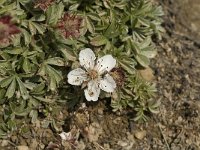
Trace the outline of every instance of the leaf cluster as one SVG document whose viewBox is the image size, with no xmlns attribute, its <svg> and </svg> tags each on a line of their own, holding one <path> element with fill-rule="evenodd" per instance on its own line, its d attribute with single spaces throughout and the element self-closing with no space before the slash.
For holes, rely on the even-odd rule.
<svg viewBox="0 0 200 150">
<path fill-rule="evenodd" d="M 160 101 L 156 101 L 155 98 L 155 94 L 156 90 L 155 85 L 152 84 L 146 81 L 140 77 L 139 73 L 137 73 L 135 74 L 130 76 L 127 80 L 123 89 L 119 88 L 118 89 L 112 98 L 111 105 L 113 107 L 113 111 L 121 111 L 124 109 L 129 107 L 133 109 L 136 113 L 134 117 L 135 122 L 136 121 L 140 120 L 141 121 L 146 121 L 147 119 L 147 115 L 149 112 L 154 113 L 158 113 L 158 108 L 160 104 Z"/>
</svg>

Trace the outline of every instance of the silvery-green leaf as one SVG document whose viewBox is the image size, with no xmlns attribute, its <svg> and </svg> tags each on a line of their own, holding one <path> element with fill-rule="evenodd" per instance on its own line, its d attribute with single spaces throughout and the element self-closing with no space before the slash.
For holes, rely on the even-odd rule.
<svg viewBox="0 0 200 150">
<path fill-rule="evenodd" d="M 144 67 L 148 67 L 148 66 L 150 62 L 149 58 L 146 57 L 146 56 L 139 54 L 135 56 L 136 59 L 140 65 Z"/>
<path fill-rule="evenodd" d="M 94 46 L 98 46 L 105 45 L 107 43 L 107 39 L 102 35 L 97 35 L 97 36 L 91 39 L 90 44 Z"/>
<path fill-rule="evenodd" d="M 46 91 L 44 90 L 45 88 L 45 84 L 43 83 L 40 84 L 34 87 L 32 91 L 31 90 L 31 94 L 38 95 L 42 94 Z"/>
<path fill-rule="evenodd" d="M 25 44 L 28 45 L 31 41 L 31 36 L 29 32 L 24 29 L 20 29 L 22 30 L 22 32 L 25 42 Z"/>
<path fill-rule="evenodd" d="M 10 12 L 14 9 L 16 8 L 16 3 L 14 2 L 9 5 L 7 5 L 0 9 L 0 14 L 2 14 L 6 12 Z"/>
<path fill-rule="evenodd" d="M 140 54 L 146 56 L 148 58 L 154 58 L 156 56 L 157 52 L 156 50 L 151 50 L 153 51 L 149 50 L 143 50 L 143 52 L 142 50 Z"/>
<path fill-rule="evenodd" d="M 30 73 L 31 69 L 30 61 L 26 58 L 24 58 L 22 67 L 23 69 L 26 73 Z"/>
<path fill-rule="evenodd" d="M 23 48 L 16 48 L 9 50 L 7 50 L 3 51 L 9 54 L 13 54 L 18 55 L 16 54 L 21 54 L 25 51 L 24 50 Z"/>
<path fill-rule="evenodd" d="M 36 15 L 31 18 L 32 21 L 40 22 L 45 20 L 45 15 L 43 14 L 38 14 L 40 15 Z"/>
<path fill-rule="evenodd" d="M 34 96 L 32 97 L 42 102 L 51 103 L 53 103 L 55 100 L 41 97 L 37 96 Z"/>
<path fill-rule="evenodd" d="M 16 78 L 18 83 L 20 92 L 22 97 L 24 97 L 22 98 L 26 100 L 27 98 L 28 100 L 29 94 L 26 88 L 23 83 L 19 78 L 18 76 L 17 78 Z"/>
<path fill-rule="evenodd" d="M 79 8 L 79 3 L 75 4 L 74 4 L 69 7 L 69 10 L 77 10 L 78 6 Z"/>
<path fill-rule="evenodd" d="M 53 5 L 49 7 L 46 12 L 46 23 L 50 25 L 55 25 L 58 19 L 57 17 L 56 19 L 56 7 L 57 6 Z"/>
<path fill-rule="evenodd" d="M 0 0 L 0 5 L 2 5 L 8 0 Z"/>
<path fill-rule="evenodd" d="M 39 75 L 44 76 L 45 76 L 46 70 L 46 65 L 44 64 L 42 64 L 39 69 L 38 72 Z"/>
<path fill-rule="evenodd" d="M 0 104 L 3 104 L 5 100 L 5 98 L 6 90 L 4 89 L 0 89 Z"/>
<path fill-rule="evenodd" d="M 64 64 L 65 64 L 63 59 L 59 57 L 52 57 L 54 58 L 50 58 L 46 60 L 46 63 L 51 65 L 60 66 L 64 66 Z"/>
<path fill-rule="evenodd" d="M 59 4 L 55 4 L 49 7 L 46 12 L 46 20 L 47 24 L 52 25 L 56 25 L 56 24 L 58 20 L 61 16 L 64 9 L 64 5 L 60 2 Z"/>
<path fill-rule="evenodd" d="M 12 97 L 13 97 L 14 94 L 16 89 L 16 80 L 17 79 L 13 78 L 11 83 L 8 88 L 6 93 L 6 97 L 8 97 L 8 99 Z"/>
<path fill-rule="evenodd" d="M 52 75 L 50 75 L 49 78 L 50 84 L 49 82 L 49 87 L 51 91 L 55 91 L 57 87 L 57 83 L 55 77 Z"/>
<path fill-rule="evenodd" d="M 13 77 L 12 76 L 7 78 L 6 78 L 0 81 L 0 85 L 2 88 L 6 87 L 13 81 Z"/>
<path fill-rule="evenodd" d="M 89 32 L 94 33 L 95 29 L 93 24 L 90 18 L 89 17 L 85 17 L 85 20 L 87 28 L 89 31 Z"/>
<path fill-rule="evenodd" d="M 10 101 L 10 106 L 12 110 L 13 113 L 18 116 L 24 116 L 28 115 L 29 111 L 30 113 L 30 108 L 25 108 L 24 104 L 26 104 L 22 101 L 21 105 L 20 106 L 16 106 L 16 104 L 11 102 Z"/>
<path fill-rule="evenodd" d="M 101 20 L 98 14 L 94 13 L 90 12 L 92 13 L 87 13 L 88 17 L 89 17 L 93 20 L 97 21 L 101 21 Z"/>
<path fill-rule="evenodd" d="M 62 76 L 61 72 L 57 70 L 49 65 L 47 65 L 47 74 L 48 72 L 49 76 L 53 76 L 53 80 L 54 78 L 57 84 L 62 80 Z"/>
<path fill-rule="evenodd" d="M 45 28 L 42 24 L 37 24 L 39 23 L 32 22 L 31 24 L 33 25 L 38 32 L 39 34 L 43 34 L 44 33 L 46 29 Z"/>
<path fill-rule="evenodd" d="M 63 54 L 63 55 L 67 62 L 69 60 L 72 61 L 76 61 L 77 58 L 76 57 L 72 51 L 72 49 L 68 47 L 59 49 Z"/>
<path fill-rule="evenodd" d="M 38 115 L 38 111 L 36 110 L 32 110 L 29 115 L 31 118 L 31 122 L 34 123 L 37 121 Z"/>
</svg>

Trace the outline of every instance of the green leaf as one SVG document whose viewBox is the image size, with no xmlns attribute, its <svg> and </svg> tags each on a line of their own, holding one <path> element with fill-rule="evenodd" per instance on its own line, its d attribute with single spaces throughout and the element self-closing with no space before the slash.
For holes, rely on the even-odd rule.
<svg viewBox="0 0 200 150">
<path fill-rule="evenodd" d="M 49 65 L 47 67 L 47 71 L 49 75 L 50 76 L 54 76 L 55 79 L 57 84 L 62 80 L 62 76 L 60 72 Z"/>
<path fill-rule="evenodd" d="M 19 34 L 12 36 L 11 39 L 14 47 L 16 47 L 20 46 L 21 38 L 21 34 Z"/>
<path fill-rule="evenodd" d="M 6 53 L 15 55 L 22 54 L 24 52 L 23 48 L 19 48 L 18 47 L 14 48 L 10 50 L 4 50 L 5 53 L 6 51 Z"/>
<path fill-rule="evenodd" d="M 64 46 L 66 47 L 60 47 L 59 49 L 63 54 L 64 57 L 66 61 L 76 61 L 77 58 L 76 57 L 73 52 L 73 51 L 70 47 Z"/>
<path fill-rule="evenodd" d="M 0 5 L 2 5 L 8 0 L 0 0 Z"/>
<path fill-rule="evenodd" d="M 90 33 L 94 33 L 95 31 L 94 25 L 93 24 L 90 18 L 89 17 L 85 17 L 85 20 L 87 28 L 88 29 Z"/>
<path fill-rule="evenodd" d="M 148 67 L 150 63 L 150 61 L 146 56 L 139 54 L 137 55 L 135 56 L 137 57 L 135 57 L 139 64 L 144 67 Z"/>
<path fill-rule="evenodd" d="M 38 14 L 40 15 L 36 15 L 31 18 L 32 21 L 40 22 L 45 20 L 45 15 L 43 14 Z"/>
<path fill-rule="evenodd" d="M 32 25 L 32 21 L 29 21 L 28 25 L 29 27 L 29 29 L 32 35 L 35 35 L 37 31 L 33 24 Z"/>
<path fill-rule="evenodd" d="M 57 6 L 57 14 L 56 14 L 58 17 L 59 20 L 62 16 L 64 10 L 64 6 L 62 2 L 60 2 Z"/>
<path fill-rule="evenodd" d="M 56 130 L 56 132 L 60 131 L 56 124 L 55 119 L 53 119 L 51 123 L 52 128 Z"/>
<path fill-rule="evenodd" d="M 94 46 L 101 46 L 106 44 L 107 42 L 107 38 L 102 35 L 99 35 L 97 36 L 92 39 L 91 38 L 90 44 Z"/>
<path fill-rule="evenodd" d="M 56 100 L 44 98 L 42 97 L 34 96 L 32 97 L 40 101 L 48 103 L 52 103 Z"/>
<path fill-rule="evenodd" d="M 5 98 L 6 90 L 4 89 L 0 89 L 0 104 L 3 104 L 5 102 Z"/>
<path fill-rule="evenodd" d="M 12 76 L 7 78 L 6 78 L 0 81 L 0 85 L 2 88 L 6 87 L 12 82 L 14 77 Z"/>
<path fill-rule="evenodd" d="M 24 29 L 20 29 L 22 30 L 23 38 L 24 36 L 25 45 L 29 45 L 29 44 L 31 41 L 31 36 L 29 32 Z"/>
<path fill-rule="evenodd" d="M 154 58 L 156 56 L 157 52 L 156 50 L 142 50 L 140 54 L 146 56 L 148 58 Z"/>
<path fill-rule="evenodd" d="M 93 20 L 96 21 L 101 21 L 101 19 L 98 14 L 91 12 L 86 14 L 88 15 L 87 16 Z"/>
<path fill-rule="evenodd" d="M 51 91 L 55 91 L 57 86 L 56 80 L 54 76 L 50 74 L 50 82 L 49 87 Z"/>
<path fill-rule="evenodd" d="M 143 42 L 139 44 L 140 48 L 143 49 L 149 46 L 151 43 L 152 42 L 150 37 L 148 37 L 143 41 L 141 41 Z"/>
<path fill-rule="evenodd" d="M 10 12 L 14 9 L 16 8 L 16 3 L 14 2 L 9 5 L 6 5 L 6 6 L 0 9 L 0 14 L 2 14 L 6 12 Z"/>
<path fill-rule="evenodd" d="M 16 80 L 13 76 L 12 81 L 8 88 L 6 93 L 6 97 L 8 97 L 8 99 L 12 97 L 13 97 L 14 94 L 16 89 Z"/>
<path fill-rule="evenodd" d="M 19 78 L 18 76 L 17 79 L 16 77 L 19 87 L 22 98 L 26 100 L 27 99 L 29 98 L 29 95 L 27 90 L 23 83 Z"/>
<path fill-rule="evenodd" d="M 51 65 L 60 66 L 64 66 L 65 64 L 63 59 L 59 57 L 52 57 L 54 58 L 50 58 L 46 60 L 46 63 Z"/>
<path fill-rule="evenodd" d="M 159 111 L 158 107 L 159 107 L 161 103 L 160 100 L 156 101 L 151 100 L 148 104 L 148 108 L 150 112 L 154 113 L 158 113 Z"/>
<path fill-rule="evenodd" d="M 16 0 L 19 2 L 23 5 L 27 5 L 26 4 L 31 2 L 33 0 Z"/>
<path fill-rule="evenodd" d="M 49 7 L 46 12 L 46 23 L 50 25 L 54 25 L 52 26 L 56 25 L 57 22 L 60 17 L 61 19 L 62 13 L 64 10 L 64 5 L 60 2 L 59 4 L 55 4 Z"/>
<path fill-rule="evenodd" d="M 16 122 L 13 120 L 9 120 L 7 123 L 8 128 L 12 131 L 16 130 L 17 126 L 16 127 Z"/>
<path fill-rule="evenodd" d="M 119 61 L 120 66 L 129 73 L 132 74 L 136 73 L 135 72 L 135 67 L 134 69 L 135 66 L 131 64 L 124 61 Z"/>
<path fill-rule="evenodd" d="M 0 138 L 4 139 L 2 138 L 8 138 L 7 133 L 7 132 L 2 130 L 1 128 L 0 131 Z"/>
<path fill-rule="evenodd" d="M 141 120 L 146 121 L 147 119 L 147 118 L 144 114 L 143 110 L 142 109 L 138 111 L 135 118 L 134 117 L 134 121 L 138 121 L 140 120 L 143 121 Z"/>
<path fill-rule="evenodd" d="M 44 120 L 43 122 L 42 120 L 41 127 L 44 128 L 48 128 L 51 122 L 50 120 Z"/>
<path fill-rule="evenodd" d="M 45 85 L 46 84 L 42 83 L 38 85 L 31 91 L 31 94 L 38 95 L 43 94 L 45 92 L 44 88 L 45 90 Z"/>
<path fill-rule="evenodd" d="M 38 72 L 39 75 L 44 76 L 45 76 L 46 70 L 46 64 L 42 64 L 40 67 L 39 71 Z"/>
<path fill-rule="evenodd" d="M 69 7 L 70 12 L 71 11 L 75 11 L 74 10 L 76 11 L 80 4 L 79 3 L 75 4 L 77 3 L 74 4 Z"/>
<path fill-rule="evenodd" d="M 58 19 L 57 17 L 56 19 L 56 9 L 55 5 L 53 5 L 49 7 L 46 12 L 46 23 L 50 25 L 55 25 Z"/>
<path fill-rule="evenodd" d="M 23 69 L 26 73 L 30 73 L 31 69 L 30 62 L 27 58 L 24 58 L 22 67 Z"/>
<path fill-rule="evenodd" d="M 29 19 L 29 23 L 28 23 L 30 31 L 32 35 L 35 35 L 37 32 L 37 30 L 39 34 L 43 34 L 44 33 L 46 29 L 43 24 L 39 24 L 30 20 Z"/>
<path fill-rule="evenodd" d="M 39 23 L 32 22 L 32 24 L 35 28 L 35 30 L 36 28 L 39 34 L 44 34 L 45 30 L 46 30 L 44 26 L 41 24 L 37 24 Z"/>
<path fill-rule="evenodd" d="M 31 122 L 34 123 L 37 121 L 38 115 L 38 111 L 36 110 L 32 110 L 29 115 L 31 118 Z"/>
<path fill-rule="evenodd" d="M 19 102 L 20 100 L 20 105 L 15 102 L 10 102 L 9 105 L 10 103 L 10 107 L 12 111 L 15 115 L 22 116 L 27 116 L 30 111 L 30 108 L 25 108 L 26 106 L 26 101 L 20 99 Z"/>
</svg>

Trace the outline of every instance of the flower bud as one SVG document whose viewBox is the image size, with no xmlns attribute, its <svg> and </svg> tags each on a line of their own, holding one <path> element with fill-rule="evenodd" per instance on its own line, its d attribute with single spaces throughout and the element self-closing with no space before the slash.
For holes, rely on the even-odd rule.
<svg viewBox="0 0 200 150">
<path fill-rule="evenodd" d="M 82 19 L 78 16 L 72 14 L 66 13 L 65 13 L 63 17 L 60 20 L 57 25 L 57 27 L 60 33 L 66 38 L 70 38 L 70 37 L 74 38 L 78 38 L 80 35 L 80 31 Z"/>
<path fill-rule="evenodd" d="M 111 71 L 110 75 L 111 75 L 119 87 L 123 85 L 125 80 L 125 76 L 124 71 L 120 68 L 113 68 Z"/>
</svg>

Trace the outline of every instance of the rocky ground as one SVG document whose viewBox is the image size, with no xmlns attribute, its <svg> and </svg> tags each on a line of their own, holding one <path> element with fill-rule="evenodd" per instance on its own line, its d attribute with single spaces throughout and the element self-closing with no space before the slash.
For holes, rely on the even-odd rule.
<svg viewBox="0 0 200 150">
<path fill-rule="evenodd" d="M 70 114 L 64 113 L 65 116 L 68 116 L 63 127 L 64 132 L 70 132 L 65 136 L 69 139 L 62 141 L 59 135 L 55 134 L 49 129 L 45 129 L 41 128 L 40 123 L 34 125 L 30 133 L 23 136 L 13 136 L 8 140 L 2 140 L 0 144 L 0 149 L 39 150 L 46 149 L 69 150 L 73 149 L 82 150 L 164 150 L 200 150 L 200 90 L 200 4 L 200 0 L 157 0 L 158 3 L 162 5 L 165 13 L 163 26 L 167 30 L 161 41 L 156 41 L 158 51 L 158 55 L 152 62 L 151 66 L 154 72 L 154 79 L 157 85 L 158 93 L 157 99 L 161 101 L 160 112 L 156 115 L 151 116 L 149 120 L 145 123 L 134 123 L 132 114 L 118 114 L 112 113 L 105 101 L 97 103 L 93 105 L 81 105 L 76 111 Z"/>
</svg>

